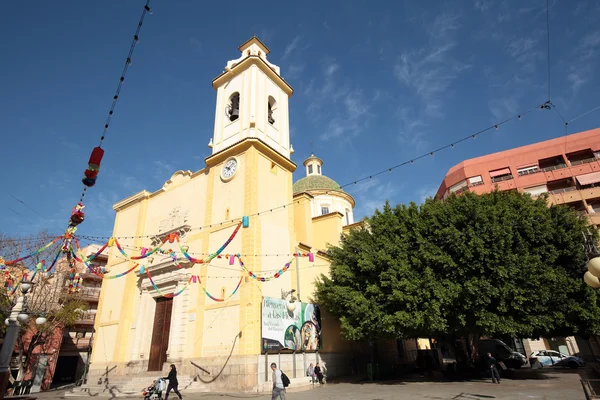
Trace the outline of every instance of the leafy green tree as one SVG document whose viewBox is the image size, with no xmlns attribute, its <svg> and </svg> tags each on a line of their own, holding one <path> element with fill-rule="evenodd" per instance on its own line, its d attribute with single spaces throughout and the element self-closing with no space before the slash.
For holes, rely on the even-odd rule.
<svg viewBox="0 0 600 400">
<path fill-rule="evenodd" d="M 588 229 L 586 220 L 567 206 L 548 206 L 544 197 L 533 200 L 530 196 L 511 191 L 495 192 L 482 195 L 467 193 L 441 200 L 428 199 L 423 205 L 386 205 L 367 220 L 367 227 L 355 230 L 343 238 L 338 246 L 330 247 L 329 252 L 332 262 L 330 277 L 322 276 L 317 283 L 316 300 L 326 309 L 340 318 L 343 334 L 347 339 L 362 340 L 419 336 L 428 337 L 445 334 L 470 338 L 472 349 L 480 335 L 518 337 L 563 336 L 574 334 L 588 335 L 600 333 L 600 309 L 597 292 L 584 284 L 582 277 L 586 259 L 582 246 L 583 240 L 582 232 Z"/>
</svg>

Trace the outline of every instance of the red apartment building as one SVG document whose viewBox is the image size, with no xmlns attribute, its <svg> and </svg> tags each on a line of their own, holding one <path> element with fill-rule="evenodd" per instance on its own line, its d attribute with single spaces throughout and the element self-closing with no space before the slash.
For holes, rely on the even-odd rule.
<svg viewBox="0 0 600 400">
<path fill-rule="evenodd" d="M 600 128 L 590 130 L 463 161 L 449 170 L 437 192 L 437 198 L 444 198 L 451 194 L 469 191 L 479 194 L 490 192 L 496 187 L 500 190 L 516 190 L 536 196 L 548 192 L 550 204 L 566 204 L 581 212 L 587 214 L 594 225 L 600 225 Z"/>
<path fill-rule="evenodd" d="M 453 193 L 458 194 L 466 191 L 481 194 L 495 190 L 516 190 L 536 196 L 547 192 L 549 204 L 565 204 L 588 216 L 593 225 L 600 226 L 600 128 L 598 128 L 467 160 L 451 168 L 446 175 L 435 196 L 442 199 Z M 538 340 L 517 340 L 508 344 L 529 355 L 531 351 L 552 349 L 571 354 L 581 351 L 582 356 L 590 357 L 589 346 L 592 346 L 596 354 L 600 354 L 600 340 L 593 338 L 587 344 L 580 338 L 554 338 Z"/>
</svg>

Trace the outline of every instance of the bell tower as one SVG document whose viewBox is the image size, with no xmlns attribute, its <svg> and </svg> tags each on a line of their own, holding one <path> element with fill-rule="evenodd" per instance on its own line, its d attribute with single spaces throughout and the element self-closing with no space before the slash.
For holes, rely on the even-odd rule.
<svg viewBox="0 0 600 400">
<path fill-rule="evenodd" d="M 266 60 L 270 51 L 258 38 L 254 37 L 239 46 L 241 55 L 238 59 L 227 62 L 224 72 L 212 81 L 212 86 L 217 92 L 214 134 L 209 144 L 214 154 L 230 146 L 247 138 L 255 138 L 259 139 L 282 155 L 289 159 L 294 150 L 290 146 L 288 100 L 293 92 L 293 88 L 280 76 L 280 68 Z"/>
</svg>

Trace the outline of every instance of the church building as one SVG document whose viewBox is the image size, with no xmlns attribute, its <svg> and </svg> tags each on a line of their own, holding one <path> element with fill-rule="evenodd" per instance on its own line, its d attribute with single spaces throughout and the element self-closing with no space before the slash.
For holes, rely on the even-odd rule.
<svg viewBox="0 0 600 400">
<path fill-rule="evenodd" d="M 328 244 L 337 244 L 342 233 L 354 226 L 354 199 L 334 181 L 323 174 L 323 161 L 312 154 L 303 163 L 306 176 L 294 183 L 292 176 L 298 165 L 291 159 L 294 151 L 290 142 L 288 102 L 294 91 L 280 74 L 280 68 L 267 60 L 269 49 L 254 36 L 239 47 L 240 57 L 226 64 L 225 70 L 211 82 L 217 94 L 213 137 L 206 140 L 213 153 L 205 159 L 205 168 L 198 171 L 178 171 L 156 192 L 141 191 L 115 204 L 116 218 L 97 313 L 88 387 L 149 376 L 166 376 L 169 364 L 175 364 L 179 372 L 179 389 L 256 391 L 271 387 L 269 363 L 277 362 L 289 377 L 303 380 L 309 363 L 324 362 L 329 376 L 348 374 L 352 365 L 350 353 L 351 343 L 340 338 L 339 322 L 313 304 L 314 281 L 321 274 L 328 274 L 330 262 L 325 253 Z"/>
</svg>

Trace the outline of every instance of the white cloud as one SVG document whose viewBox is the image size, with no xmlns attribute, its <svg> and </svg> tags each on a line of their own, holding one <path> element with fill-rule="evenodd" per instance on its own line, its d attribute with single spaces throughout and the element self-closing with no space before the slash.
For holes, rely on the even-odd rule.
<svg viewBox="0 0 600 400">
<path fill-rule="evenodd" d="M 597 70 L 595 63 L 600 52 L 600 31 L 594 31 L 582 37 L 573 51 L 572 60 L 568 68 L 567 74 L 567 78 L 571 85 L 571 89 L 574 96 L 578 92 L 579 88 L 593 78 Z"/>
<path fill-rule="evenodd" d="M 334 63 L 330 63 L 326 68 L 325 74 L 329 77 L 334 74 L 338 69 L 339 71 L 339 64 Z"/>
<path fill-rule="evenodd" d="M 300 42 L 301 38 L 300 36 L 296 36 L 292 41 L 292 42 L 287 45 L 284 50 L 284 52 L 281 58 L 282 61 L 286 60 L 294 51 L 298 46 Z"/>
<path fill-rule="evenodd" d="M 305 68 L 305 64 L 292 64 L 287 68 L 287 72 L 285 74 L 286 79 L 289 80 L 297 78 L 301 75 Z"/>
<path fill-rule="evenodd" d="M 399 55 L 393 68 L 394 75 L 399 83 L 407 90 L 410 97 L 410 102 L 404 102 L 397 109 L 397 117 L 399 121 L 399 136 L 401 141 L 415 143 L 422 146 L 424 139 L 424 129 L 432 118 L 439 118 L 444 116 L 444 104 L 451 93 L 449 88 L 464 70 L 470 68 L 470 64 L 466 64 L 454 58 L 453 51 L 458 43 L 456 39 L 456 32 L 460 28 L 459 15 L 445 12 L 437 16 L 433 21 L 425 23 L 429 36 L 429 46 L 410 51 L 405 49 Z"/>
<path fill-rule="evenodd" d="M 164 182 L 168 180 L 172 175 L 175 171 L 174 166 L 166 162 L 159 160 L 153 160 L 154 172 L 154 178 L 160 182 Z"/>
<path fill-rule="evenodd" d="M 325 60 L 323 70 L 323 81 L 320 85 L 314 78 L 305 89 L 304 94 L 309 97 L 310 101 L 307 111 L 309 119 L 323 130 L 319 132 L 321 140 L 340 139 L 346 141 L 358 135 L 367 128 L 371 115 L 369 111 L 369 103 L 360 89 L 352 87 L 348 84 L 340 83 L 335 73 L 340 70 L 340 65 L 334 60 Z"/>
<path fill-rule="evenodd" d="M 439 187 L 440 186 L 428 185 L 430 186 L 425 186 L 418 189 L 417 191 L 418 201 L 416 201 L 420 204 L 424 203 L 427 198 L 433 198 L 436 194 Z"/>
<path fill-rule="evenodd" d="M 377 208 L 381 210 L 387 199 L 393 203 L 393 199 L 401 191 L 401 186 L 390 180 L 382 182 L 382 179 L 374 178 L 367 181 L 362 182 L 347 188 L 351 195 L 355 198 L 357 205 L 356 209 L 354 210 L 355 216 L 355 221 L 365 216 L 371 216 Z"/>
</svg>

